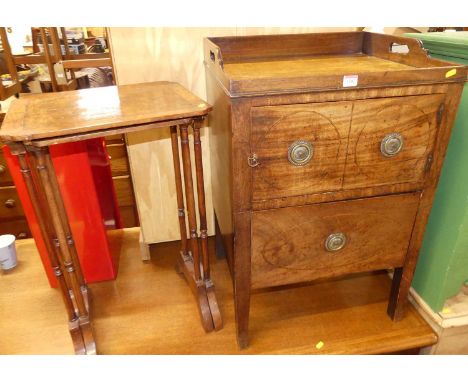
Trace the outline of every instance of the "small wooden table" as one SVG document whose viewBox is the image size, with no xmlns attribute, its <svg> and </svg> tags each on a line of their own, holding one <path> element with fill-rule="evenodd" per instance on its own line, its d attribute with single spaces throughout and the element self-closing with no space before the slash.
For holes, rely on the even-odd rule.
<svg viewBox="0 0 468 382">
<path fill-rule="evenodd" d="M 221 329 L 222 321 L 211 278 L 207 242 L 207 229 L 200 132 L 201 123 L 212 107 L 177 84 L 168 82 L 159 82 L 132 85 L 116 86 L 28 96 L 15 101 L 11 106 L 0 131 L 0 139 L 6 143 L 18 158 L 23 176 L 41 229 L 42 236 L 46 238 L 47 248 L 68 314 L 69 328 L 76 354 L 96 354 L 96 347 L 91 325 L 88 297 L 88 288 L 82 274 L 80 265 L 49 151 L 51 145 L 150 129 L 170 127 L 181 238 L 181 249 L 176 268 L 183 273 L 196 298 L 203 327 L 206 332 Z M 198 195 L 199 231 L 198 235 L 189 141 L 189 127 L 193 128 L 197 195 Z M 182 187 L 182 172 L 184 180 L 190 237 L 187 241 L 184 198 Z M 182 165 L 180 164 L 178 130 L 180 134 Z"/>
</svg>

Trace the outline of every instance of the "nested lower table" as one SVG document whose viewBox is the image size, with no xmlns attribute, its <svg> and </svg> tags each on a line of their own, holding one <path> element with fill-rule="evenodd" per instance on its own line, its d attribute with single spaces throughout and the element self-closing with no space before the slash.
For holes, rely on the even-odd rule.
<svg viewBox="0 0 468 382">
<path fill-rule="evenodd" d="M 222 321 L 211 278 L 207 244 L 207 228 L 200 131 L 203 120 L 212 108 L 177 83 L 158 82 L 35 95 L 18 99 L 12 104 L 0 131 L 0 139 L 6 143 L 18 158 L 23 176 L 44 238 L 47 238 L 47 249 L 68 315 L 69 329 L 76 354 L 93 354 L 97 352 L 91 325 L 87 286 L 81 270 L 67 216 L 49 152 L 50 145 L 149 129 L 170 128 L 177 197 L 181 242 L 180 256 L 177 261 L 177 268 L 185 277 L 196 299 L 203 328 L 208 332 L 222 328 Z M 193 130 L 194 143 L 195 173 L 199 217 L 199 227 L 197 227 L 196 207 L 189 141 L 189 129 Z M 187 235 L 184 198 L 187 205 L 189 239 Z M 185 199 L 182 187 L 183 182 L 185 187 Z"/>
</svg>

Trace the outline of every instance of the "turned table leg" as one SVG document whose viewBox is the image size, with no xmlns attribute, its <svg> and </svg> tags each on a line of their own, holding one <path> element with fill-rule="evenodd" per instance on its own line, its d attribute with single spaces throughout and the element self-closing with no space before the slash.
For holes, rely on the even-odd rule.
<svg viewBox="0 0 468 382">
<path fill-rule="evenodd" d="M 200 147 L 199 127 L 194 129 L 194 137 L 198 136 L 195 143 L 195 158 L 197 187 L 200 221 L 200 241 L 197 232 L 197 225 L 195 209 L 195 202 L 188 133 L 188 125 L 181 125 L 180 130 L 184 185 L 190 236 L 189 242 L 187 242 L 187 235 L 184 200 L 182 185 L 182 170 L 180 164 L 177 126 L 171 126 L 171 139 L 177 198 L 179 222 L 181 237 L 181 255 L 178 261 L 178 268 L 182 272 L 196 297 L 203 328 L 208 332 L 220 329 L 223 325 L 214 290 L 214 286 L 209 276 L 209 263 L 207 242 L 206 215 L 205 198 L 203 184 L 203 171 L 201 167 L 202 161 Z M 200 262 L 200 246 L 202 257 Z"/>
<path fill-rule="evenodd" d="M 69 328 L 76 354 L 96 354 L 95 343 L 90 324 L 87 288 L 83 278 L 64 207 L 58 186 L 48 148 L 38 148 L 28 147 L 28 151 L 33 155 L 26 155 L 26 151 L 22 145 L 11 145 L 12 153 L 17 156 L 29 196 L 32 203 L 53 269 L 58 281 L 58 285 L 66 308 L 69 320 Z"/>
<path fill-rule="evenodd" d="M 203 272 L 203 278 L 205 283 L 208 300 L 215 330 L 221 329 L 223 325 L 215 293 L 214 285 L 211 279 L 210 272 L 210 264 L 208 248 L 208 237 L 205 196 L 203 171 L 202 152 L 200 130 L 200 121 L 195 121 L 193 125 L 194 147 L 198 201 L 198 205 L 200 224 L 200 236 L 202 256 Z"/>
</svg>

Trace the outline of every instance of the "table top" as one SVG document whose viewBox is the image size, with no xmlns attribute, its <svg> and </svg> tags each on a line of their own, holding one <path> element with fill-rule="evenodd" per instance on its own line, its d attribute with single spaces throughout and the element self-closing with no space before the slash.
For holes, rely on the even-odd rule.
<svg viewBox="0 0 468 382">
<path fill-rule="evenodd" d="M 12 103 L 0 131 L 0 140 L 17 142 L 77 135 L 130 126 L 204 116 L 211 110 L 211 106 L 190 92 L 179 84 L 171 82 L 146 83 L 105 87 L 55 93 L 35 94 L 22 97 Z"/>
</svg>

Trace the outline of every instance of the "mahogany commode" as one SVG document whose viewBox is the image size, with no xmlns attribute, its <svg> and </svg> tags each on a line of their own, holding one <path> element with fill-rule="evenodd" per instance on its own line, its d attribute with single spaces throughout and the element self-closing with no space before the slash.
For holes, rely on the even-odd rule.
<svg viewBox="0 0 468 382">
<path fill-rule="evenodd" d="M 170 128 L 181 236 L 181 251 L 177 263 L 178 270 L 183 273 L 196 298 L 203 328 L 208 332 L 222 328 L 222 322 L 210 273 L 207 242 L 207 229 L 200 132 L 202 122 L 212 107 L 177 84 L 168 82 L 158 82 L 131 85 L 115 86 L 58 93 L 32 95 L 13 102 L 0 131 L 0 139 L 9 146 L 13 154 L 18 156 L 22 173 L 44 238 L 49 238 L 46 242 L 51 264 L 55 272 L 68 315 L 69 327 L 76 354 L 96 354 L 96 347 L 91 325 L 88 297 L 88 288 L 82 274 L 73 239 L 49 152 L 49 146 L 60 143 L 80 141 L 92 138 L 158 128 Z M 196 210 L 189 141 L 189 128 L 193 129 L 196 186 L 198 198 L 199 228 L 197 228 Z M 188 241 L 185 216 L 184 193 L 182 187 L 182 176 L 185 187 L 185 199 L 187 206 L 189 234 Z M 180 131 L 180 141 L 182 164 L 180 164 L 178 131 Z"/>
<path fill-rule="evenodd" d="M 420 247 L 466 74 L 464 66 L 431 59 L 417 40 L 363 32 L 206 38 L 204 47 L 208 100 L 214 107 L 209 120 L 213 199 L 217 231 L 217 250 L 226 252 L 234 283 L 237 336 L 240 347 L 248 347 L 248 327 L 251 290 L 298 283 L 353 273 L 384 269 L 395 269 L 387 313 L 395 320 L 402 319 Z"/>
</svg>

